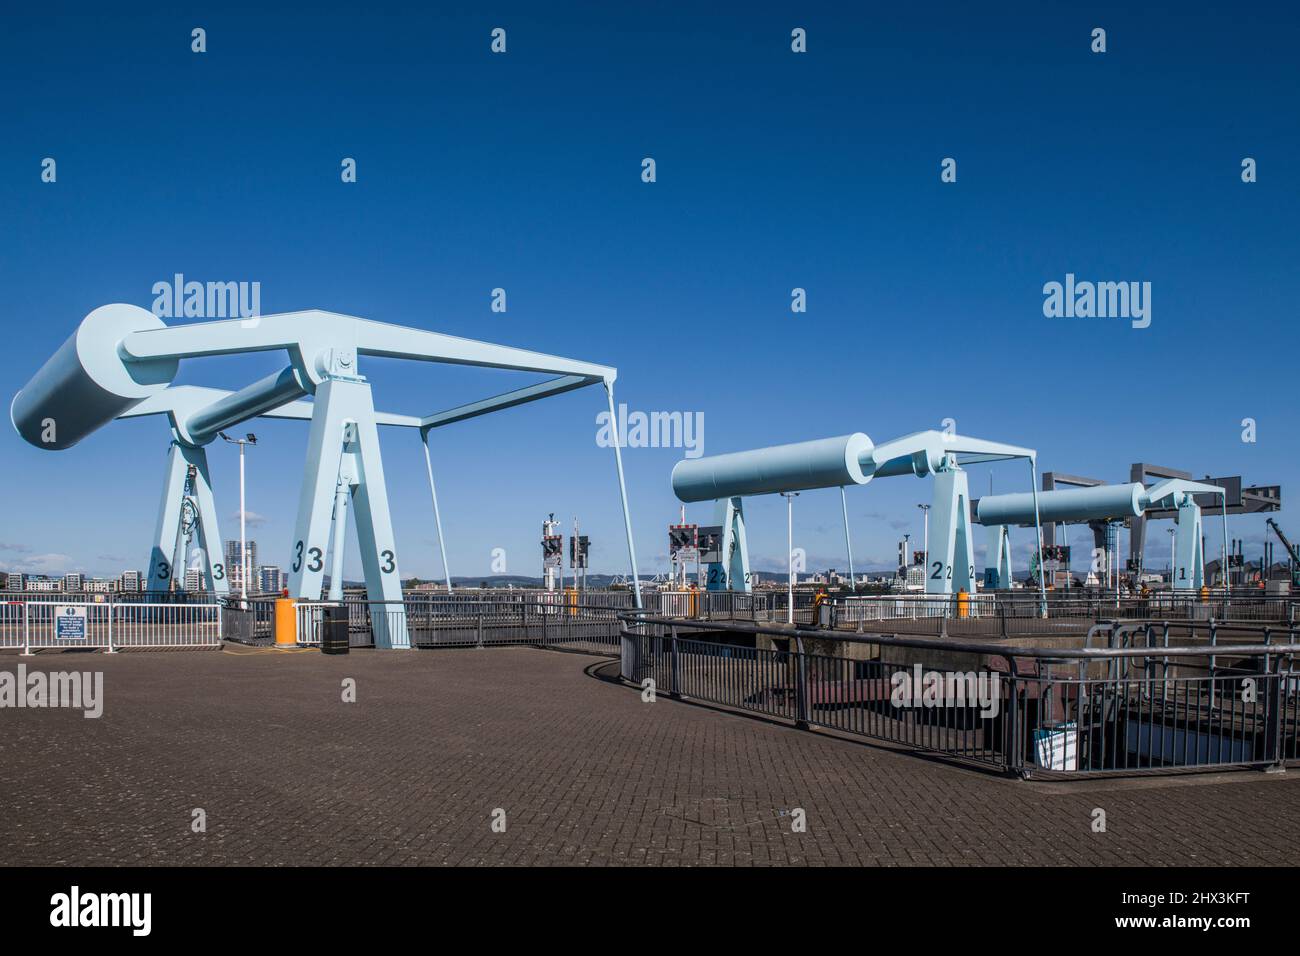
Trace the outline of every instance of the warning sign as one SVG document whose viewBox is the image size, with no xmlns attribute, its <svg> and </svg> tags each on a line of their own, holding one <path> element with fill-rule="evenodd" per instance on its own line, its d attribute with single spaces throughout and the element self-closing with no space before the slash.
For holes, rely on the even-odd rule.
<svg viewBox="0 0 1300 956">
<path fill-rule="evenodd" d="M 55 610 L 55 640 L 66 640 L 85 641 L 87 636 L 86 627 L 87 618 L 86 607 L 81 605 L 56 605 Z"/>
</svg>

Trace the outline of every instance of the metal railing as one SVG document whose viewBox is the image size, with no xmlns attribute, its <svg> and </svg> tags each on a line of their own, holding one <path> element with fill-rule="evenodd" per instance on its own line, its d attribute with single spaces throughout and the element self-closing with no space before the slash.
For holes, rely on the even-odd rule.
<svg viewBox="0 0 1300 956">
<path fill-rule="evenodd" d="M 310 647 L 320 644 L 320 629 L 327 607 L 346 607 L 350 645 L 354 647 L 374 647 L 376 622 L 394 629 L 401 623 L 412 647 L 420 648 L 497 646 L 502 645 L 563 646 L 613 653 L 620 643 L 619 608 L 579 604 L 574 595 L 561 592 L 533 592 L 530 598 L 522 600 L 493 601 L 444 595 L 408 595 L 401 603 L 346 598 L 340 602 L 299 602 L 297 606 L 298 643 Z"/>
<path fill-rule="evenodd" d="M 24 646 L 25 634 L 26 602 L 6 600 L 0 602 L 0 648 L 20 648 Z"/>
<path fill-rule="evenodd" d="M 110 645 L 112 649 L 124 649 L 138 647 L 210 648 L 219 646 L 222 638 L 222 605 L 209 603 L 150 604 L 140 603 L 122 603 L 114 606 L 110 618 Z"/>
<path fill-rule="evenodd" d="M 1116 598 L 1114 594 L 1062 592 L 1050 595 L 1044 604 L 1037 596 L 999 592 L 959 595 L 892 594 L 833 598 L 830 626 L 838 630 L 871 631 L 882 627 L 889 632 L 955 637 L 1053 635 L 1085 631 L 1091 623 L 1111 619 L 1189 621 L 1250 621 L 1290 625 L 1296 622 L 1295 600 L 1257 595 L 1204 595 L 1194 592 L 1155 592 L 1145 597 Z"/>
<path fill-rule="evenodd" d="M 0 603 L 9 602 L 25 603 L 30 602 L 44 603 L 55 602 L 66 604 L 127 604 L 131 603 L 162 604 L 211 604 L 219 601 L 218 596 L 211 592 L 161 591 L 85 591 L 67 592 L 60 590 L 0 590 Z"/>
<path fill-rule="evenodd" d="M 1235 624 L 1205 625 L 1165 621 L 1111 622 L 1092 627 L 1088 647 L 1013 648 L 997 644 L 906 636 L 859 637 L 829 631 L 688 620 L 623 613 L 621 673 L 626 681 L 659 692 L 899 745 L 1026 776 L 1080 776 L 1282 766 L 1299 758 L 1300 708 L 1295 660 L 1300 638 L 1295 628 Z"/>
<path fill-rule="evenodd" d="M 222 600 L 222 639 L 242 644 L 258 646 L 270 645 L 274 640 L 274 624 L 275 598 L 253 597 L 245 599 L 235 597 Z"/>
<path fill-rule="evenodd" d="M 211 603 L 158 603 L 128 602 L 113 604 L 105 602 L 27 601 L 0 605 L 0 647 L 20 648 L 24 654 L 51 649 L 98 649 L 110 652 L 134 648 L 210 648 L 219 646 L 222 638 L 222 606 Z"/>
</svg>

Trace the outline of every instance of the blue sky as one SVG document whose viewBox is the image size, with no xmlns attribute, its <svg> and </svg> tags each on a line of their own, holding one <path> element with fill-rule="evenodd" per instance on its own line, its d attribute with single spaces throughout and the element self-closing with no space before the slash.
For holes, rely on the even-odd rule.
<svg viewBox="0 0 1300 956">
<path fill-rule="evenodd" d="M 635 410 L 704 412 L 706 454 L 862 430 L 879 441 L 955 419 L 960 432 L 1037 448 L 1042 468 L 1123 481 L 1136 460 L 1284 485 L 1294 465 L 1295 264 L 1300 258 L 1297 14 L 1283 5 L 925 4 L 854 10 L 838 4 L 605 4 L 495 5 L 482 11 L 378 4 L 272 10 L 270 4 L 72 6 L 14 13 L 0 33 L 0 219 L 4 224 L 1 394 L 11 397 L 95 306 L 118 301 L 150 307 L 158 280 L 259 281 L 264 313 L 317 307 L 618 366 L 618 399 Z M 540 521 L 552 511 L 591 534 L 593 570 L 626 570 L 611 451 L 594 443 L 603 393 L 588 389 L 435 432 L 436 465 L 453 574 L 486 574 L 493 547 L 505 548 L 510 572 L 538 574 Z M 36 450 L 1 428 L 0 568 L 107 573 L 146 566 L 169 435 L 160 418 L 114 423 L 66 452 Z M 249 505 L 262 558 L 287 565 L 307 430 L 301 423 L 256 423 L 263 444 L 249 454 Z M 516 374 L 365 362 L 381 408 L 422 414 L 517 385 Z M 413 433 L 383 433 L 403 575 L 439 571 L 421 452 Z M 928 482 L 890 478 L 850 494 L 857 564 L 890 566 L 901 530 L 918 535 Z M 680 449 L 628 449 L 625 461 L 642 572 L 664 569 L 667 526 L 678 514 L 667 479 Z M 1042 286 L 1070 272 L 1086 279 L 1152 283 L 1152 322 L 1044 318 Z M 837 492 L 801 496 L 795 534 L 813 566 L 844 565 Z M 284 364 L 269 355 L 186 363 L 177 381 L 236 388 Z M 785 562 L 781 500 L 756 499 L 747 507 L 755 566 L 772 570 Z M 237 453 L 218 444 L 210 450 L 224 536 L 237 534 Z M 1264 521 L 1238 518 L 1229 527 L 1256 557 Z M 1025 468 L 992 468 L 995 491 L 1026 489 Z M 507 54 L 489 52 L 492 28 L 507 29 Z M 358 182 L 340 182 L 341 158 L 357 159 Z M 807 29 L 808 53 L 790 52 L 792 28 Z M 193 27 L 207 29 L 208 53 L 190 52 Z M 1107 53 L 1090 53 L 1090 31 L 1107 29 Z M 1258 160 L 1258 183 L 1241 182 L 1242 158 Z M 508 313 L 490 311 L 492 288 L 507 289 Z M 940 182 L 942 158 L 957 159 L 957 183 Z M 42 158 L 57 159 L 58 182 L 41 183 Z M 793 287 L 807 289 L 807 313 L 790 312 Z M 990 468 L 972 468 L 972 490 L 987 491 Z M 641 182 L 642 158 L 657 160 L 657 183 Z M 1258 442 L 1241 441 L 1242 418 L 1257 420 Z M 1161 561 L 1166 535 L 1155 532 L 1149 554 Z"/>
</svg>

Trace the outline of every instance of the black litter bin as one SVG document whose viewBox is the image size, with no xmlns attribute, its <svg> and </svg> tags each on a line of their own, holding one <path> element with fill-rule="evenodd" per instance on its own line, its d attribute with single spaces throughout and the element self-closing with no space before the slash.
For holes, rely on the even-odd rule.
<svg viewBox="0 0 1300 956">
<path fill-rule="evenodd" d="M 321 630 L 321 649 L 324 654 L 348 654 L 350 649 L 348 609 L 344 607 L 332 607 L 328 606 L 324 609 L 324 615 L 320 626 Z"/>
</svg>

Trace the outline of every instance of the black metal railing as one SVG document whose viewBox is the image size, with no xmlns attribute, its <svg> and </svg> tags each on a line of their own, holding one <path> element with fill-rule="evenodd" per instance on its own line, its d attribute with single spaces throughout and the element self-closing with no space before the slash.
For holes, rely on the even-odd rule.
<svg viewBox="0 0 1300 956">
<path fill-rule="evenodd" d="M 623 613 L 621 672 L 624 680 L 654 691 L 927 751 L 1021 775 L 1070 777 L 1251 767 L 1275 768 L 1297 759 L 1298 709 L 1295 662 L 1300 636 L 1293 627 L 1217 624 L 1215 628 L 1186 622 L 1109 622 L 1094 626 L 1085 647 L 1031 648 L 916 636 L 853 636 L 824 630 L 696 621 Z"/>
<path fill-rule="evenodd" d="M 896 594 L 832 598 L 830 627 L 840 630 L 962 637 L 1048 636 L 1085 630 L 1091 622 L 1114 619 L 1138 620 L 1259 622 L 1290 625 L 1298 622 L 1295 600 L 1252 594 L 1227 595 L 1192 592 L 1154 592 L 1147 596 L 1121 597 L 1078 592 L 1051 592 L 1044 601 L 1037 595 L 996 592 L 959 595 Z"/>
<path fill-rule="evenodd" d="M 251 597 L 244 599 L 236 597 L 222 599 L 221 634 L 223 640 L 257 646 L 271 645 L 274 640 L 275 599 L 271 597 Z"/>
<path fill-rule="evenodd" d="M 573 594 L 533 592 L 531 598 L 494 601 L 445 595 L 407 595 L 403 601 L 376 601 L 347 597 L 341 602 L 299 602 L 297 606 L 299 643 L 317 644 L 324 607 L 341 604 L 347 609 L 351 647 L 371 647 L 376 645 L 376 633 L 418 648 L 501 646 L 505 645 L 562 646 L 614 654 L 620 645 L 619 608 L 579 603 Z"/>
</svg>

